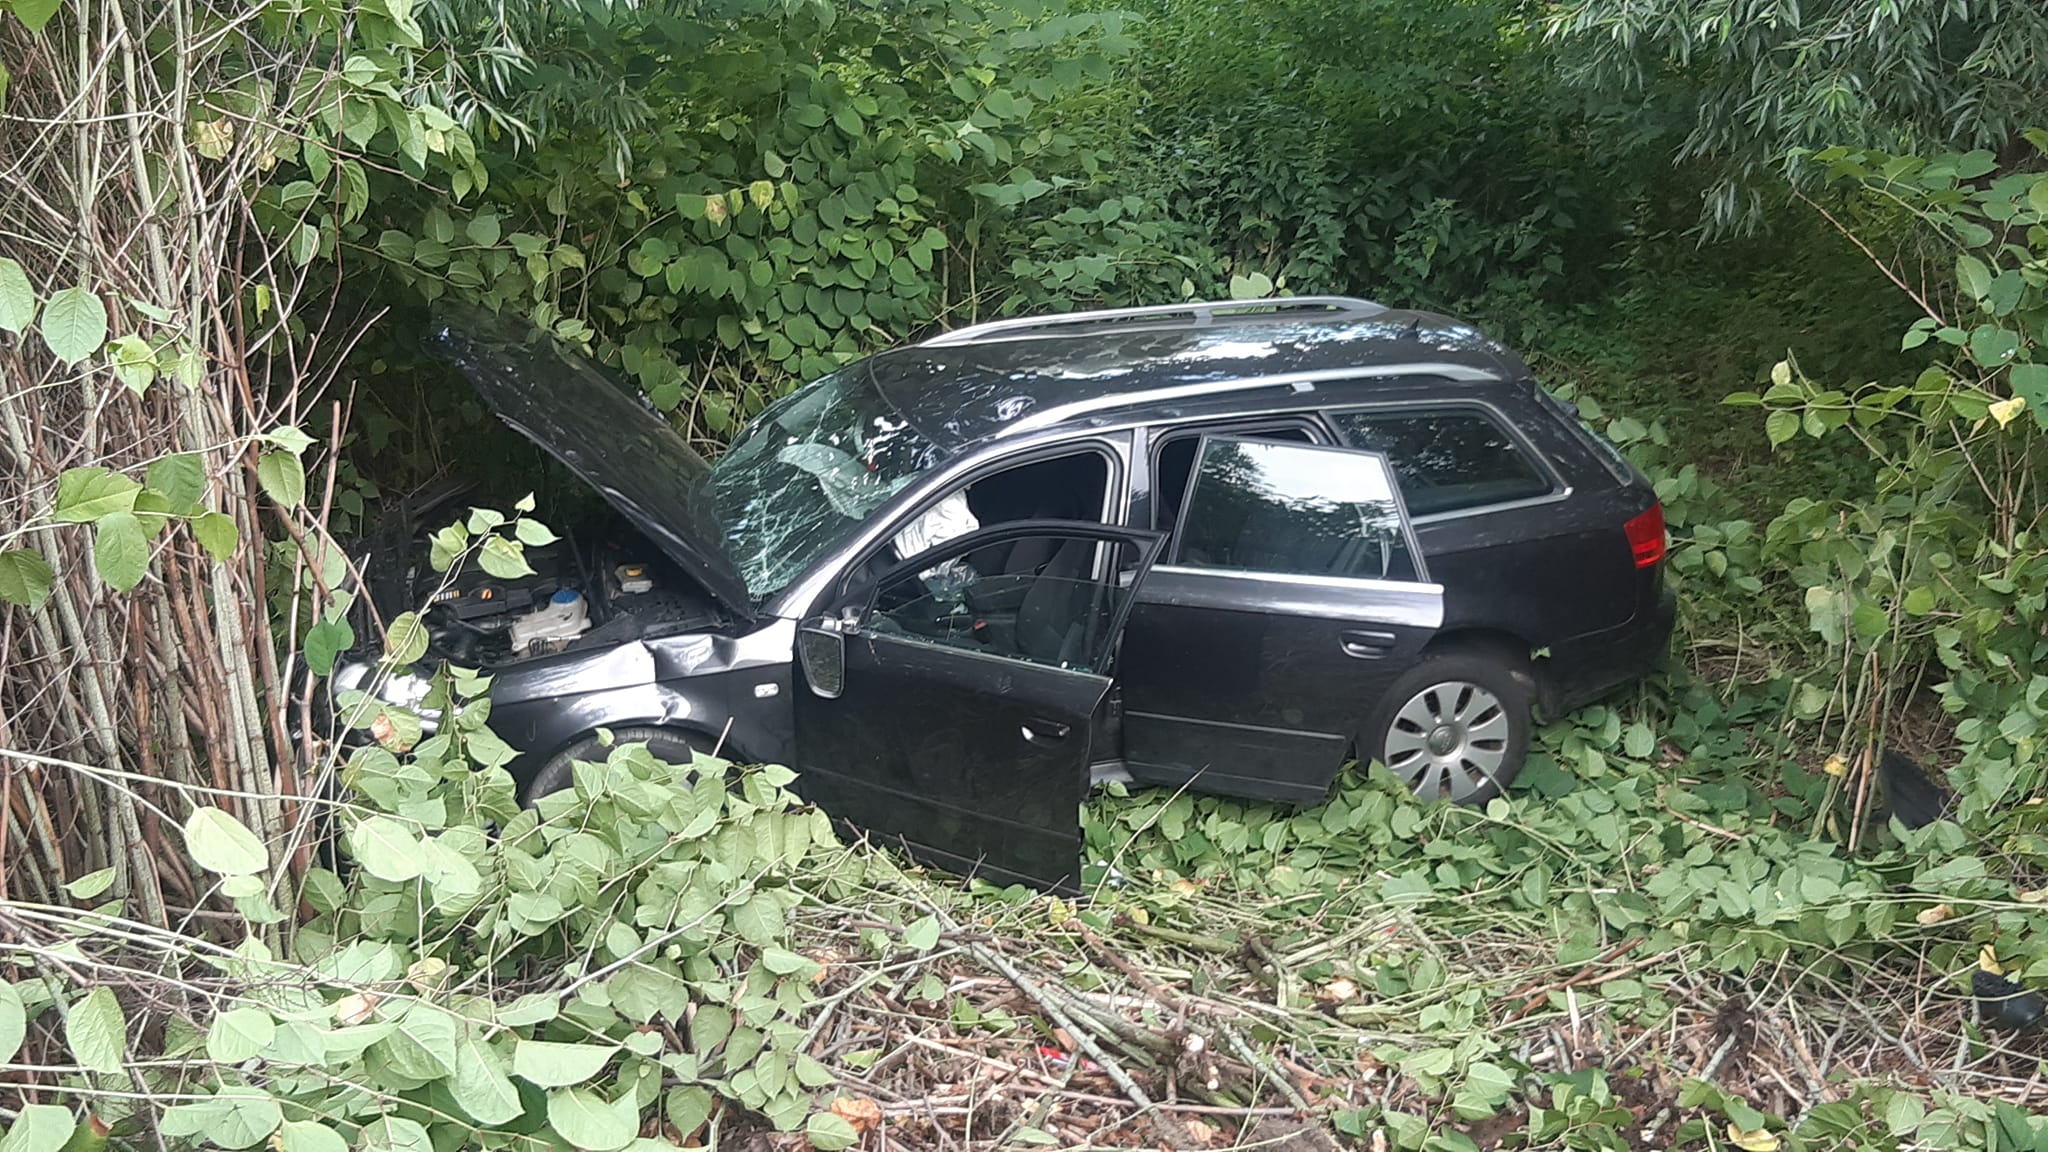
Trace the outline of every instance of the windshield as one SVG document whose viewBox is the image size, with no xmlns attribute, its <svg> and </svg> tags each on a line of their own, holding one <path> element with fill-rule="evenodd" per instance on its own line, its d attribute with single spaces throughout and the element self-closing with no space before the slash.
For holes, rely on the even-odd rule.
<svg viewBox="0 0 2048 1152">
<path fill-rule="evenodd" d="M 854 366 L 822 379 L 774 403 L 757 418 L 713 467 L 705 495 L 724 530 L 726 550 L 755 600 L 763 599 L 782 589 L 821 556 L 839 544 L 901 488 L 940 460 L 944 453 L 903 421 L 867 382 L 865 366 Z"/>
</svg>

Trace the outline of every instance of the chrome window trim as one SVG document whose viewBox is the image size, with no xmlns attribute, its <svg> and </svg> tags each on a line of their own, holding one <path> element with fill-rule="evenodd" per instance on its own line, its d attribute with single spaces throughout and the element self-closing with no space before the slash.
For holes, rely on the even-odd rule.
<svg viewBox="0 0 2048 1152">
<path fill-rule="evenodd" d="M 1098 397 L 1034 413 L 1009 424 L 994 436 L 998 438 L 1043 430 L 1095 412 L 1280 386 L 1308 386 L 1302 390 L 1312 392 L 1314 384 L 1347 380 L 1410 376 L 1436 377 L 1462 382 L 1496 382 L 1502 379 L 1497 373 L 1464 365 L 1444 363 L 1412 363 L 1371 367 L 1346 367 L 1300 371 L 1255 377 L 1236 377 Z M 1154 421 L 1138 420 L 1133 423 L 1144 424 Z"/>
<path fill-rule="evenodd" d="M 1206 327 L 1226 318 L 1253 322 L 1289 318 L 1294 314 L 1321 313 L 1327 316 L 1371 317 L 1389 311 L 1388 307 L 1375 301 L 1333 294 L 1246 300 L 1197 301 L 1185 303 L 1012 317 L 956 328 L 920 342 L 920 347 L 944 347 L 966 345 L 997 339 L 1014 339 L 1032 336 L 1070 336 L 1078 329 L 1111 321 L 1157 319 L 1170 322 L 1185 317 L 1180 327 Z"/>
<path fill-rule="evenodd" d="M 1568 485 L 1547 495 L 1429 514 L 1412 518 L 1411 522 L 1415 527 L 1420 527 L 1483 515 L 1488 515 L 1554 504 L 1567 500 L 1574 494 L 1575 489 Z"/>
<path fill-rule="evenodd" d="M 1331 617 L 1348 621 L 1380 623 L 1434 630 L 1443 625 L 1443 586 L 1433 583 L 1396 581 L 1356 577 L 1313 576 L 1228 569 L 1193 568 L 1179 565 L 1156 565 L 1138 592 L 1136 602 L 1272 614 Z M 1219 585 L 1238 595 L 1209 595 L 1210 587 Z M 1245 598 L 1258 598 L 1259 603 L 1246 603 Z"/>
<path fill-rule="evenodd" d="M 1370 592 L 1433 594 L 1442 594 L 1444 588 L 1439 584 L 1427 581 L 1404 581 L 1375 578 L 1295 574 L 1238 569 L 1212 568 L 1160 563 L 1153 566 L 1153 573 L 1187 576 L 1206 576 L 1336 588 Z"/>
</svg>

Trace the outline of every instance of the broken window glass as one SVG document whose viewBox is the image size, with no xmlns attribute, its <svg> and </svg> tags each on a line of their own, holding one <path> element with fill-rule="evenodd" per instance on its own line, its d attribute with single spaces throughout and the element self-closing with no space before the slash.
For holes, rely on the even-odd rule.
<svg viewBox="0 0 2048 1152">
<path fill-rule="evenodd" d="M 904 421 L 867 382 L 864 368 L 853 368 L 828 376 L 772 405 L 716 464 L 709 479 L 707 496 L 725 532 L 726 548 L 755 599 L 765 598 L 783 588 L 823 555 L 847 539 L 857 527 L 913 479 L 942 460 L 945 453 Z"/>
</svg>

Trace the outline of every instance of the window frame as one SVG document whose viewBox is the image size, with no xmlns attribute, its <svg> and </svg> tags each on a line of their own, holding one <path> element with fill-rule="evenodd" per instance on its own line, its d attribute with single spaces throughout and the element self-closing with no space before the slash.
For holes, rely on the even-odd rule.
<svg viewBox="0 0 2048 1152">
<path fill-rule="evenodd" d="M 1439 414 L 1469 414 L 1488 422 L 1497 433 L 1516 447 L 1550 489 L 1545 493 L 1413 516 L 1409 522 L 1419 526 L 1555 503 L 1569 498 L 1575 489 L 1557 467 L 1498 406 L 1480 399 L 1459 398 L 1455 399 L 1364 402 L 1323 409 L 1322 413 L 1345 448 L 1364 451 L 1347 433 L 1338 416 L 1350 413 L 1386 414 L 1412 417 Z M 1390 456 L 1388 465 L 1393 468 L 1397 489 L 1401 477 Z"/>
<path fill-rule="evenodd" d="M 843 599 L 855 593 L 854 584 L 877 556 L 890 547 L 900 531 L 946 498 L 990 476 L 1015 468 L 1084 452 L 1098 455 L 1108 466 L 1100 524 L 1106 528 L 1127 528 L 1130 514 L 1132 476 L 1130 431 L 1096 432 L 989 457 L 943 479 L 913 498 L 894 514 L 873 518 L 882 525 L 880 532 L 841 563 L 831 579 L 825 599 Z M 907 563 L 916 557 L 899 557 L 895 563 Z M 928 552 L 947 547 L 943 542 Z M 982 525 L 983 530 L 1000 525 Z"/>
<path fill-rule="evenodd" d="M 1435 587 L 1391 459 L 1380 451 L 1336 445 L 1277 442 L 1284 447 L 1312 452 L 1329 452 L 1377 460 L 1385 473 L 1401 531 L 1411 559 L 1412 578 L 1376 577 L 1282 572 L 1260 569 L 1185 565 L 1179 562 L 1184 541 L 1184 528 L 1193 505 L 1193 499 L 1184 501 L 1177 515 L 1173 531 L 1166 536 L 1163 554 L 1153 570 L 1188 575 L 1206 575 L 1306 585 L 1410 590 Z M 1211 440 L 1240 440 L 1270 445 L 1276 442 L 1204 433 L 1198 446 L 1189 494 L 1198 480 L 1205 444 Z"/>
<path fill-rule="evenodd" d="M 1311 434 L 1311 447 L 1346 447 L 1319 408 L 1261 416 L 1243 416 L 1199 419 L 1169 424 L 1145 425 L 1145 470 L 1146 508 L 1149 529 L 1167 534 L 1169 544 L 1168 553 L 1172 553 L 1180 516 L 1177 510 L 1174 525 L 1162 526 L 1157 522 L 1160 504 L 1160 463 L 1165 448 L 1178 439 L 1193 437 L 1197 441 L 1195 465 L 1200 464 L 1200 439 L 1213 435 L 1257 440 L 1266 431 L 1282 428 L 1298 428 Z"/>
</svg>

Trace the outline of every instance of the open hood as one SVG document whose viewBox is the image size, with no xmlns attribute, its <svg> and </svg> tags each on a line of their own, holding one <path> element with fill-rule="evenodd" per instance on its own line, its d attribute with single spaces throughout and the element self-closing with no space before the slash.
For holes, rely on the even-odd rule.
<svg viewBox="0 0 2048 1152">
<path fill-rule="evenodd" d="M 531 324 L 467 306 L 447 305 L 436 308 L 426 342 L 430 352 L 459 369 L 498 416 L 558 460 L 612 504 L 728 611 L 745 620 L 756 615 L 744 580 L 722 547 L 723 532 L 699 499 L 711 467 L 672 426 L 643 403 L 627 384 Z"/>
</svg>

